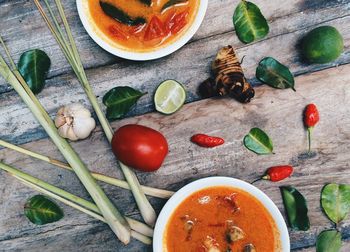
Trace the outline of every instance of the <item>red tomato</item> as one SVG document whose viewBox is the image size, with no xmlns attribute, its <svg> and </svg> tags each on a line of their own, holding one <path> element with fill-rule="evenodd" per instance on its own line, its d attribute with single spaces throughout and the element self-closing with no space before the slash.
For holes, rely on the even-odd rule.
<svg viewBox="0 0 350 252">
<path fill-rule="evenodd" d="M 118 129 L 115 133 L 112 140 L 112 148 L 114 153 L 119 160 L 126 165 L 138 170 L 146 172 L 150 172 L 158 170 L 161 166 L 168 152 L 168 146 L 167 141 L 161 133 L 157 131 L 147 127 L 139 125 L 127 125 Z"/>
<path fill-rule="evenodd" d="M 174 12 L 170 13 L 165 23 L 165 30 L 167 34 L 171 34 L 169 33 L 175 34 L 182 30 L 186 25 L 187 23 L 187 16 L 189 15 L 189 11 L 187 10 L 184 11 L 177 14 Z"/>
<path fill-rule="evenodd" d="M 119 26 L 112 25 L 111 27 L 110 25 L 108 29 L 111 35 L 119 39 L 124 40 L 128 39 L 127 33 L 126 35 L 123 31 L 123 30 L 118 27 Z"/>
<path fill-rule="evenodd" d="M 164 30 L 164 26 L 162 22 L 157 16 L 153 16 L 146 29 L 144 39 L 146 41 L 152 40 L 163 37 L 165 35 Z"/>
</svg>

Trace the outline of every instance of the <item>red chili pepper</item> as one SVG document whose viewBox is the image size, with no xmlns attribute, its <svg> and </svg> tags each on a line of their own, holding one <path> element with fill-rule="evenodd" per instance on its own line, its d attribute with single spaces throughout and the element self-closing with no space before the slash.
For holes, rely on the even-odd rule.
<svg viewBox="0 0 350 252">
<path fill-rule="evenodd" d="M 309 104 L 308 106 L 307 104 L 304 114 L 304 121 L 306 128 L 307 126 L 308 132 L 309 150 L 309 154 L 311 151 L 311 136 L 313 127 L 318 123 L 320 119 L 318 110 L 315 104 Z"/>
<path fill-rule="evenodd" d="M 320 119 L 318 110 L 315 104 L 311 104 L 307 105 L 305 110 L 304 117 L 304 122 L 305 124 L 308 128 L 313 127 L 318 123 Z"/>
<path fill-rule="evenodd" d="M 203 134 L 197 134 L 193 136 L 192 135 L 191 140 L 192 142 L 202 147 L 209 148 L 215 147 L 220 145 L 224 144 L 225 140 L 219 137 L 216 137 L 210 136 Z"/>
<path fill-rule="evenodd" d="M 291 176 L 294 170 L 292 166 L 288 165 L 280 165 L 282 166 L 277 166 L 271 167 L 266 171 L 265 175 L 258 179 L 252 182 L 251 184 L 253 184 L 258 181 L 263 180 L 268 180 L 274 182 L 282 181 L 283 180 Z"/>
<path fill-rule="evenodd" d="M 262 177 L 263 180 L 269 180 L 273 182 L 276 182 L 281 181 L 291 176 L 293 172 L 293 167 L 288 165 L 283 165 L 285 166 L 275 166 L 268 169 L 266 173 L 267 174 Z"/>
</svg>

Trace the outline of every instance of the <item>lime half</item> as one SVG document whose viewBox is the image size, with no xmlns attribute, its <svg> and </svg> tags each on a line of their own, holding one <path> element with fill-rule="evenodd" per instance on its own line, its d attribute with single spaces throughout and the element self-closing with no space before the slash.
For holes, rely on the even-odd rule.
<svg viewBox="0 0 350 252">
<path fill-rule="evenodd" d="M 163 82 L 162 82 L 157 89 L 154 98 L 155 106 L 157 111 L 161 113 L 169 115 L 174 113 L 182 107 L 185 102 L 186 98 L 186 91 L 183 86 L 183 85 L 174 80 L 167 80 Z"/>
</svg>

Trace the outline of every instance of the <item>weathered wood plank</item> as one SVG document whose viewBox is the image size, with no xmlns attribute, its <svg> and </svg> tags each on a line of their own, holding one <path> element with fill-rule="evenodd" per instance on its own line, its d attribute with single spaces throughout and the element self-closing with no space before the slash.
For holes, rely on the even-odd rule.
<svg viewBox="0 0 350 252">
<path fill-rule="evenodd" d="M 5 37 L 16 59 L 20 56 L 21 53 L 29 48 L 38 47 L 47 51 L 53 59 L 53 64 L 51 75 L 54 76 L 64 73 L 69 69 L 61 53 L 59 48 L 41 18 L 32 1 L 17 0 L 15 1 L 1 1 L 0 17 L 3 19 L 0 25 L 0 30 Z M 259 5 L 267 19 L 270 21 L 272 29 L 268 37 L 271 37 L 303 28 L 340 17 L 348 14 L 350 3 L 346 0 L 335 0 L 323 2 L 316 4 L 312 1 L 296 0 L 286 2 L 281 0 L 275 1 L 268 1 L 258 0 L 254 2 Z M 84 30 L 79 20 L 74 1 L 64 0 L 63 3 L 74 34 L 75 34 L 79 47 L 83 49 L 82 53 L 84 64 L 87 68 L 94 68 L 111 64 L 120 60 L 107 53 L 97 46 L 88 36 Z M 222 1 L 215 0 L 209 2 L 209 6 L 206 18 L 201 28 L 192 41 L 233 31 L 232 18 L 233 11 L 239 0 L 231 1 L 226 0 Z M 91 51 L 96 52 L 91 55 Z"/>
<path fill-rule="evenodd" d="M 191 43 L 180 51 L 167 58 L 152 62 L 140 63 L 120 62 L 110 66 L 89 70 L 88 74 L 96 94 L 101 97 L 112 87 L 127 85 L 149 92 L 138 104 L 135 109 L 130 115 L 140 114 L 153 111 L 153 92 L 160 81 L 171 78 L 176 79 L 185 84 L 189 94 L 187 102 L 191 102 L 200 99 L 197 93 L 197 88 L 200 82 L 207 78 L 209 70 L 209 65 L 217 51 L 221 46 L 231 43 L 235 45 L 239 44 L 235 35 L 230 32 Z M 237 50 L 240 56 L 246 56 L 242 65 L 248 77 L 255 83 L 254 76 L 256 67 L 259 61 L 265 56 L 272 56 L 291 67 L 292 71 L 297 75 L 307 72 L 319 70 L 331 66 L 329 65 L 309 65 L 302 62 L 295 47 L 302 36 L 309 28 L 294 30 L 281 35 L 273 36 L 266 40 L 242 47 Z M 22 143 L 41 138 L 46 135 L 35 121 L 27 109 L 14 92 L 3 93 L 0 102 L 1 111 L 0 125 L 6 125 L 0 134 L 1 138 Z M 38 97 L 53 116 L 60 106 L 73 102 L 86 102 L 86 97 L 76 79 L 70 74 L 64 74 L 48 80 L 48 86 Z M 336 26 L 344 36 L 346 51 L 338 60 L 331 65 L 342 64 L 350 63 L 350 32 L 347 25 L 350 21 L 350 9 L 343 8 L 347 12 L 346 16 L 321 24 L 328 24 Z"/>
<path fill-rule="evenodd" d="M 21 53 L 30 48 L 41 48 L 49 53 L 53 62 L 51 76 L 55 76 L 67 72 L 69 69 L 60 50 L 37 11 L 32 1 L 19 0 L 13 1 L 0 1 L 1 6 L 0 13 L 1 20 L 0 27 L 1 32 L 7 41 L 14 55 L 14 59 L 18 59 Z M 269 37 L 314 25 L 317 22 L 322 22 L 343 16 L 349 10 L 349 2 L 346 0 L 315 4 L 306 2 L 303 0 L 296 0 L 285 2 L 281 0 L 277 1 L 268 1 L 258 0 L 254 2 L 260 6 L 265 16 L 270 20 L 272 28 Z M 94 68 L 111 64 L 120 61 L 120 60 L 102 50 L 90 39 L 84 30 L 79 20 L 74 1 L 63 0 L 66 12 L 79 46 L 83 50 L 81 51 L 84 64 L 87 68 Z M 206 18 L 201 28 L 192 41 L 194 41 L 233 31 L 232 18 L 233 11 L 239 0 L 233 2 L 226 0 L 222 1 L 214 0 L 209 2 L 209 6 Z M 0 92 L 9 91 L 8 86 L 4 86 L 4 82 L 0 80 Z"/>
<path fill-rule="evenodd" d="M 113 124 L 114 129 L 128 123 L 136 123 L 152 127 L 163 132 L 169 141 L 170 152 L 162 170 L 152 174 L 138 174 L 141 182 L 148 185 L 177 190 L 185 184 L 199 178 L 217 175 L 229 176 L 251 181 L 264 172 L 267 167 L 274 165 L 288 163 L 293 165 L 296 169 L 294 176 L 287 181 L 275 184 L 263 182 L 255 184 L 269 195 L 284 213 L 278 185 L 290 184 L 299 189 L 308 200 L 311 229 L 307 232 L 291 231 L 292 248 L 297 250 L 306 247 L 311 248 L 303 251 L 311 251 L 318 233 L 332 226 L 320 209 L 319 199 L 322 186 L 328 182 L 343 183 L 350 183 L 350 164 L 348 154 L 350 150 L 350 120 L 348 116 L 350 103 L 350 91 L 348 87 L 350 80 L 350 64 L 336 68 L 298 77 L 296 81 L 298 90 L 295 94 L 290 90 L 276 90 L 265 86 L 257 87 L 257 99 L 250 104 L 242 105 L 230 99 L 210 99 L 188 104 L 173 116 L 165 116 L 154 113 L 128 119 Z M 26 221 L 22 214 L 24 201 L 33 193 L 2 172 L 0 179 L 1 190 L 0 227 L 0 247 L 15 250 L 39 251 L 43 248 L 53 251 L 68 249 L 75 251 L 83 249 L 97 251 L 108 251 L 116 248 L 120 251 L 143 251 L 147 249 L 134 241 L 127 249 L 122 247 L 105 225 L 96 222 L 84 215 L 65 207 L 67 217 L 60 222 L 40 227 L 35 227 Z M 66 171 L 56 170 L 46 164 L 30 159 L 7 150 L 1 150 L 0 156 L 5 162 L 20 167 L 34 175 L 46 180 L 81 196 L 87 197 L 76 178 Z M 90 139 L 72 144 L 90 168 L 97 171 L 112 175 L 121 176 L 115 167 L 116 163 L 112 155 L 100 129 L 96 129 Z M 242 144 L 243 136 L 253 127 L 259 127 L 267 131 L 274 143 L 276 155 L 258 156 L 246 150 Z M 302 112 L 305 105 L 311 101 L 318 105 L 321 115 L 321 121 L 314 131 L 314 150 L 318 153 L 310 158 L 304 155 L 307 145 L 306 133 L 302 121 Z M 202 132 L 224 137 L 228 143 L 220 147 L 207 150 L 191 144 L 189 140 L 191 134 Z M 104 186 L 107 192 L 126 215 L 133 216 L 137 214 L 131 195 L 126 191 Z M 62 158 L 49 141 L 45 139 L 24 145 L 25 147 L 57 158 Z M 340 227 L 346 240 L 350 238 L 350 219 L 346 219 Z M 159 211 L 164 202 L 153 199 L 152 202 Z M 347 241 L 344 252 L 349 246 Z"/>
</svg>

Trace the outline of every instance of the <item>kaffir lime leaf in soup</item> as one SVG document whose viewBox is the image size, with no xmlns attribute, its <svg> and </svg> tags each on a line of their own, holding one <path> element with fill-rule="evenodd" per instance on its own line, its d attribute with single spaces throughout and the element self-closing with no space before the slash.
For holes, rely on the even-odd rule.
<svg viewBox="0 0 350 252">
<path fill-rule="evenodd" d="M 333 61 L 340 56 L 344 49 L 344 44 L 342 36 L 337 29 L 331 26 L 321 26 L 311 31 L 303 38 L 302 43 L 302 53 L 306 60 L 311 63 L 328 63 Z"/>
</svg>

